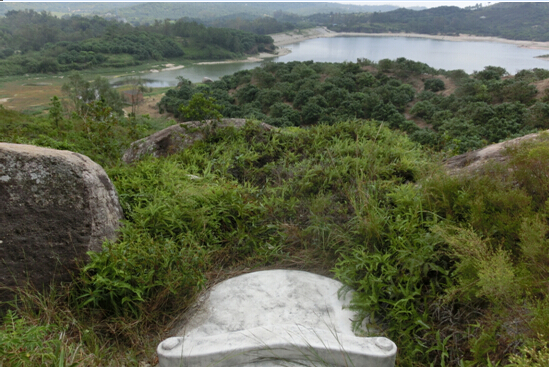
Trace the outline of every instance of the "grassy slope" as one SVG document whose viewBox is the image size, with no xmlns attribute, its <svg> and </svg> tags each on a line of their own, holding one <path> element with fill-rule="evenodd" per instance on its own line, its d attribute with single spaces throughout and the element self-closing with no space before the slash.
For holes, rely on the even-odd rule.
<svg viewBox="0 0 549 367">
<path fill-rule="evenodd" d="M 325 273 L 330 270 L 341 280 L 359 291 L 353 305 L 362 317 L 373 312 L 383 333 L 399 344 L 399 366 L 426 366 L 430 363 L 451 365 L 507 361 L 510 353 L 516 353 L 524 340 L 541 345 L 536 333 L 548 333 L 547 275 L 547 239 L 546 175 L 533 177 L 527 172 L 546 170 L 540 163 L 549 155 L 545 143 L 512 152 L 511 170 L 493 165 L 486 175 L 470 178 L 447 177 L 432 154 L 427 154 L 399 133 L 393 132 L 374 122 L 354 121 L 325 126 L 264 131 L 252 122 L 239 132 L 229 128 L 210 134 L 208 139 L 171 158 L 146 159 L 130 167 L 116 162 L 107 152 L 94 151 L 78 121 L 64 120 L 56 130 L 46 117 L 25 117 L 13 111 L 0 110 L 3 121 L 2 140 L 18 140 L 80 151 L 102 161 L 117 188 L 128 220 L 117 243 L 106 244 L 105 251 L 96 255 L 71 284 L 43 296 L 32 290 L 21 290 L 22 305 L 6 315 L 0 333 L 3 363 L 9 365 L 66 364 L 89 365 L 135 365 L 140 361 L 154 362 L 154 349 L 171 318 L 187 306 L 199 290 L 231 274 L 262 267 L 299 268 Z M 120 138 L 136 131 L 129 123 L 119 123 L 114 136 L 104 135 L 105 142 L 132 140 Z M 123 146 L 103 144 L 119 152 Z"/>
</svg>

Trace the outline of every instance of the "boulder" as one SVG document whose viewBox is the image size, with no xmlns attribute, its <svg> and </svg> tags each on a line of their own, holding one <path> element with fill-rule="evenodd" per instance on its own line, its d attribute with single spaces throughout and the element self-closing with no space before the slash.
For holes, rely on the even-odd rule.
<svg viewBox="0 0 549 367">
<path fill-rule="evenodd" d="M 202 82 L 203 83 L 208 84 L 213 83 L 213 80 L 211 78 L 207 77 L 203 77 Z"/>
<path fill-rule="evenodd" d="M 0 262 L 0 286 L 10 288 L 24 285 L 28 280 L 40 290 L 52 282 L 70 281 L 77 262 L 85 259 L 87 251 L 101 251 L 105 239 L 115 240 L 123 214 L 115 188 L 102 167 L 83 155 L 68 151 L 63 151 L 27 145 L 0 143 Z M 0 301 L 6 301 L 14 296 L 3 288 L 0 292 Z"/>
<path fill-rule="evenodd" d="M 176 124 L 155 133 L 143 139 L 133 142 L 130 147 L 124 154 L 122 158 L 124 162 L 131 163 L 146 155 L 151 155 L 155 157 L 165 157 L 183 150 L 192 145 L 195 141 L 202 140 L 205 136 L 203 130 L 199 128 L 202 126 L 201 122 L 195 121 L 190 121 L 182 123 Z M 240 128 L 246 124 L 246 119 L 228 118 L 222 120 L 217 124 L 218 128 L 228 127 L 230 126 Z M 266 130 L 272 130 L 272 126 L 261 122 L 260 127 Z M 211 120 L 207 120 L 205 124 L 211 124 Z"/>
<path fill-rule="evenodd" d="M 445 166 L 450 174 L 472 173 L 481 171 L 485 164 L 489 162 L 505 162 L 508 158 L 504 151 L 508 148 L 526 141 L 531 141 L 539 138 L 541 133 L 534 133 L 510 140 L 495 144 L 490 145 L 484 148 L 459 155 L 450 158 L 445 161 Z"/>
</svg>

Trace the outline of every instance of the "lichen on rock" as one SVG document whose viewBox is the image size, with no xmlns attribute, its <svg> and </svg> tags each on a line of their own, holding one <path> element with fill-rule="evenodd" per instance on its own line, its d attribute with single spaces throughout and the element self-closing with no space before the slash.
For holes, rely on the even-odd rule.
<svg viewBox="0 0 549 367">
<path fill-rule="evenodd" d="M 3 266 L 0 267 L 0 284 L 4 287 L 11 288 L 24 285 L 28 281 L 40 289 L 51 282 L 70 281 L 72 272 L 78 260 L 85 259 L 87 251 L 101 251 L 103 242 L 107 239 L 114 241 L 123 215 L 115 188 L 102 167 L 85 156 L 77 153 L 19 144 L 0 143 L 0 224 L 0 260 Z M 11 299 L 11 294 L 5 290 L 0 292 L 0 301 Z"/>
</svg>

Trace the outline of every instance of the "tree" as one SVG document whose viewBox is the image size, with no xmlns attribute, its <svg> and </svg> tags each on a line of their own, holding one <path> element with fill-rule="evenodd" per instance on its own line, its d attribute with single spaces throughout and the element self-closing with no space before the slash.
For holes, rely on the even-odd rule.
<svg viewBox="0 0 549 367">
<path fill-rule="evenodd" d="M 61 104 L 59 99 L 57 96 L 53 96 L 51 99 L 49 111 L 49 118 L 54 121 L 56 128 L 59 128 L 59 123 L 62 119 L 62 112 L 63 112 Z"/>
<path fill-rule="evenodd" d="M 93 94 L 91 94 L 90 83 L 83 78 L 82 74 L 76 72 L 72 72 L 68 77 L 69 81 L 63 84 L 62 88 L 62 92 L 67 95 L 72 105 L 71 107 L 78 115 L 83 116 L 87 110 L 87 103 L 95 99 Z"/>
<path fill-rule="evenodd" d="M 391 67 L 392 67 L 393 63 L 390 59 L 383 59 L 378 62 L 379 70 L 383 72 L 387 72 L 390 71 Z"/>
<path fill-rule="evenodd" d="M 303 106 L 301 114 L 302 120 L 302 124 L 312 124 L 317 123 L 319 119 L 323 112 L 323 110 L 321 107 L 314 103 L 309 102 Z"/>
<path fill-rule="evenodd" d="M 179 108 L 182 117 L 187 121 L 199 121 L 203 123 L 207 120 L 211 120 L 214 127 L 221 120 L 222 116 L 220 112 L 222 106 L 215 104 L 215 99 L 209 97 L 205 97 L 203 93 L 195 93 L 187 104 L 182 104 Z"/>
<path fill-rule="evenodd" d="M 501 68 L 503 67 L 490 66 L 486 66 L 483 71 L 473 73 L 474 78 L 485 81 L 488 80 L 499 80 L 503 77 L 509 75 L 505 68 Z"/>
<path fill-rule="evenodd" d="M 239 104 L 251 103 L 255 100 L 258 94 L 260 89 L 255 86 L 251 84 L 249 84 L 244 87 L 239 89 L 236 94 Z"/>
<path fill-rule="evenodd" d="M 111 164 L 119 158 L 123 144 L 117 136 L 115 132 L 115 128 L 119 123 L 118 117 L 114 114 L 112 108 L 108 106 L 104 98 L 92 101 L 87 104 L 87 115 L 83 117 L 84 127 L 84 133 L 90 141 L 93 148 L 92 159 L 96 160 L 100 157 L 104 160 L 97 163 L 103 164 L 110 162 Z"/>
<path fill-rule="evenodd" d="M 84 118 L 89 112 L 89 103 L 103 99 L 105 105 L 111 108 L 113 112 L 119 115 L 124 114 L 122 109 L 123 103 L 120 94 L 114 89 L 111 86 L 107 79 L 99 76 L 91 82 L 84 80 L 82 74 L 76 72 L 69 74 L 69 81 L 62 86 L 62 92 L 68 96 L 72 105 L 73 111 Z"/>
<path fill-rule="evenodd" d="M 277 119 L 283 118 L 288 122 L 287 126 L 298 126 L 300 122 L 300 116 L 299 112 L 295 110 L 290 106 L 282 102 L 278 102 L 273 104 L 270 108 L 270 116 L 273 118 L 279 118 Z"/>
<path fill-rule="evenodd" d="M 430 120 L 433 115 L 436 111 L 437 110 L 436 108 L 431 102 L 427 101 L 419 101 L 411 108 L 410 113 L 414 116 L 418 117 L 423 118 L 428 121 L 429 120 Z"/>
<path fill-rule="evenodd" d="M 131 77 L 126 79 L 126 84 L 130 86 L 130 89 L 125 92 L 130 93 L 131 99 L 130 101 L 132 109 L 131 116 L 135 117 L 137 113 L 139 104 L 142 102 L 142 96 L 143 92 L 145 92 L 147 88 L 144 86 L 143 81 L 140 77 Z"/>
<path fill-rule="evenodd" d="M 424 83 L 424 88 L 425 90 L 429 90 L 433 92 L 436 92 L 441 91 L 445 89 L 445 85 L 443 81 L 439 79 L 426 79 Z"/>
</svg>

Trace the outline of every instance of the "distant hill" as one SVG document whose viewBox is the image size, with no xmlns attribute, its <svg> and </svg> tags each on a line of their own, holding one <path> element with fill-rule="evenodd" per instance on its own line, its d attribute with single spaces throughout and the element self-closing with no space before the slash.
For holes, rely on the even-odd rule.
<svg viewBox="0 0 549 367">
<path fill-rule="evenodd" d="M 12 10 L 20 10 L 31 9 L 38 12 L 45 11 L 55 13 L 70 14 L 74 15 L 78 14 L 82 15 L 106 13 L 110 12 L 114 10 L 134 5 L 137 3 L 123 2 L 42 2 L 0 2 L 0 15 L 3 15 Z"/>
<path fill-rule="evenodd" d="M 308 2 L 304 3 L 292 2 L 268 2 L 232 3 L 218 2 L 214 3 L 208 2 L 191 2 L 187 3 L 140 3 L 123 9 L 118 13 L 128 19 L 152 17 L 159 19 L 176 19 L 184 17 L 203 19 L 213 19 L 234 14 L 244 13 L 256 16 L 271 16 L 277 11 L 281 11 L 303 16 L 319 13 L 341 12 L 342 13 L 384 11 L 389 11 L 397 9 L 399 7 L 386 5 L 374 6 L 364 6 L 344 4 Z"/>
<path fill-rule="evenodd" d="M 90 2 L 66 3 L 35 2 L 31 3 L 0 3 L 0 14 L 4 14 L 10 10 L 17 10 L 32 9 L 36 11 L 46 11 L 58 13 L 89 15 L 103 15 L 116 13 L 129 21 L 150 22 L 156 20 L 188 18 L 203 20 L 211 20 L 245 14 L 249 18 L 255 18 L 263 16 L 272 16 L 277 10 L 302 16 L 306 16 L 318 13 L 328 13 L 332 12 L 345 13 L 370 12 L 384 12 L 394 10 L 399 7 L 388 5 L 358 5 L 331 3 L 307 2 L 303 3 L 295 2 L 252 2 L 248 3 L 238 2 L 171 2 L 165 3 L 161 2 L 141 3 L 127 2 Z"/>
<path fill-rule="evenodd" d="M 352 14 L 337 14 L 324 21 L 331 29 L 337 31 L 370 32 L 374 33 L 385 32 L 408 32 L 428 34 L 449 34 L 453 35 L 461 33 L 521 40 L 549 41 L 549 3 L 538 2 L 532 3 L 517 2 L 519 3 L 499 3 L 486 7 L 462 8 L 451 6 L 444 6 L 417 11 L 403 8 L 389 12 L 365 14 L 356 13 Z"/>
</svg>

